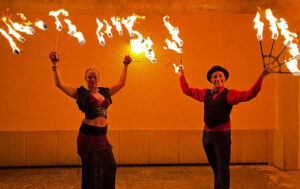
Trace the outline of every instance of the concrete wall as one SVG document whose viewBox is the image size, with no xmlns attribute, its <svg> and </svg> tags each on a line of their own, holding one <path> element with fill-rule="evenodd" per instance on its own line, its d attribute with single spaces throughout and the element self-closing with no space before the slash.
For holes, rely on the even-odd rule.
<svg viewBox="0 0 300 189">
<path fill-rule="evenodd" d="M 121 130 L 110 130 L 108 136 L 109 140 L 113 146 L 113 150 L 117 164 L 178 164 L 201 163 L 208 163 L 202 145 L 202 130 Z M 0 166 L 35 166 L 68 165 L 80 165 L 80 160 L 76 152 L 76 141 L 77 131 L 36 131 L 32 132 L 0 132 Z M 268 152 L 268 135 L 272 132 L 269 130 L 234 130 L 232 133 L 232 148 L 231 163 L 267 163 L 269 157 Z"/>
</svg>

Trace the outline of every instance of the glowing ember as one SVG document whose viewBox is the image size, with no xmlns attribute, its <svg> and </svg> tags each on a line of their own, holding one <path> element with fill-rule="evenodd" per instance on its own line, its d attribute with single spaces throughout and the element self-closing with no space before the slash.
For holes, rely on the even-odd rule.
<svg viewBox="0 0 300 189">
<path fill-rule="evenodd" d="M 272 13 L 271 9 L 267 9 L 266 12 L 266 18 L 270 23 L 270 29 L 272 32 L 272 39 L 277 39 L 278 37 L 278 32 L 276 24 L 277 20 L 278 19 L 274 17 Z"/>
<path fill-rule="evenodd" d="M 100 44 L 100 45 L 104 46 L 105 44 L 104 34 L 105 33 L 101 32 L 102 26 L 103 28 L 103 23 L 98 20 L 100 19 L 96 18 L 97 25 L 98 25 L 96 33 L 98 40 Z"/>
<path fill-rule="evenodd" d="M 77 38 L 80 44 L 81 45 L 85 44 L 85 40 L 81 32 L 77 32 L 76 30 L 77 30 L 75 25 L 73 25 L 69 19 L 64 19 L 64 20 L 67 24 L 69 28 L 68 34 L 72 36 L 73 37 Z"/>
<path fill-rule="evenodd" d="M 104 18 L 103 22 L 104 21 L 106 25 L 106 30 L 103 32 L 107 34 L 109 38 L 112 38 L 113 36 L 111 32 L 112 27 L 108 24 L 108 23 Z"/>
<path fill-rule="evenodd" d="M 20 54 L 20 51 L 16 45 L 13 40 L 4 30 L 0 28 L 0 31 L 3 36 L 8 39 L 9 42 L 13 50 L 13 53 L 18 54 Z"/>
<path fill-rule="evenodd" d="M 40 20 L 41 21 L 35 22 L 35 26 L 42 30 L 47 30 L 47 26 L 44 22 Z"/>
<path fill-rule="evenodd" d="M 15 30 L 25 33 L 29 35 L 33 35 L 35 32 L 35 31 L 32 27 L 25 25 L 27 26 L 24 26 L 21 24 L 14 22 L 12 22 L 9 18 L 10 23 L 11 23 Z"/>
<path fill-rule="evenodd" d="M 134 14 L 131 16 L 127 17 L 127 19 L 122 18 L 122 24 L 124 24 L 124 25 L 128 31 L 130 36 L 130 37 L 134 37 L 134 34 L 132 28 L 136 19 L 145 19 L 145 16 L 139 16 Z"/>
<path fill-rule="evenodd" d="M 263 31 L 263 27 L 264 25 L 260 20 L 260 14 L 257 12 L 256 16 L 253 21 L 255 23 L 254 28 L 257 29 L 257 38 L 260 42 L 263 38 L 263 34 L 262 36 Z"/>
<path fill-rule="evenodd" d="M 25 42 L 25 38 L 24 38 L 11 27 L 6 21 L 6 17 L 3 17 L 2 19 L 5 23 L 9 29 L 9 34 L 12 34 L 15 38 L 23 43 Z"/>
<path fill-rule="evenodd" d="M 27 20 L 27 19 L 23 13 L 17 13 L 17 15 L 21 17 L 22 20 Z"/>
<path fill-rule="evenodd" d="M 57 27 L 57 30 L 60 31 L 62 30 L 62 26 L 61 23 L 58 18 L 59 15 L 62 14 L 65 16 L 68 16 L 68 12 L 62 9 L 61 9 L 57 11 L 50 11 L 49 14 L 50 16 L 54 16 L 56 20 L 55 23 Z"/>
<path fill-rule="evenodd" d="M 116 28 L 116 29 L 119 33 L 119 36 L 123 36 L 123 33 L 121 24 L 120 20 L 121 21 L 119 17 L 112 17 L 111 20 L 113 24 Z"/>
</svg>

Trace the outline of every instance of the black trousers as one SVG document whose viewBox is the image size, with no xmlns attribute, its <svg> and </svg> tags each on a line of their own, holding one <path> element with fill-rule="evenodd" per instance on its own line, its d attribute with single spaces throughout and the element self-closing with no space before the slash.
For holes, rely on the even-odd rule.
<svg viewBox="0 0 300 189">
<path fill-rule="evenodd" d="M 228 189 L 230 185 L 230 174 L 229 167 L 230 163 L 231 147 L 231 130 L 227 131 L 211 132 L 204 130 L 203 133 L 203 146 L 210 165 L 211 165 L 212 168 L 214 173 L 214 188 L 217 189 Z"/>
<path fill-rule="evenodd" d="M 107 149 L 99 151 L 93 151 L 89 153 L 85 156 L 81 156 L 82 164 L 82 189 L 115 189 L 115 180 L 117 167 L 112 151 L 111 147 L 107 148 Z"/>
</svg>

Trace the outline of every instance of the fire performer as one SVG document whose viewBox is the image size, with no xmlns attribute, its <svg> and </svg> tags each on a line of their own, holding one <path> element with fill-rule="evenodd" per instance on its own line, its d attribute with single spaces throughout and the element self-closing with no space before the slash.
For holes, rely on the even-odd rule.
<svg viewBox="0 0 300 189">
<path fill-rule="evenodd" d="M 115 189 L 115 179 L 117 167 L 112 151 L 112 148 L 106 136 L 107 130 L 107 109 L 112 102 L 111 97 L 119 91 L 125 84 L 128 66 L 132 61 L 130 56 L 125 56 L 123 63 L 124 65 L 119 83 L 109 88 L 98 87 L 99 80 L 100 80 L 98 71 L 92 68 L 87 69 L 85 73 L 85 80 L 87 88 L 82 86 L 78 88 L 71 87 L 61 82 L 60 76 L 57 68 L 57 64 L 59 58 L 56 52 L 51 52 L 49 55 L 53 65 L 52 69 L 54 74 L 54 79 L 57 87 L 69 96 L 75 99 L 81 111 L 85 113 L 85 117 L 82 122 L 77 139 L 77 149 L 82 161 L 82 188 L 85 189 Z"/>
<path fill-rule="evenodd" d="M 179 70 L 180 76 L 180 82 L 183 93 L 201 102 L 204 102 L 204 120 L 203 141 L 202 139 L 204 149 L 208 160 L 214 172 L 214 189 L 222 189 L 229 188 L 230 182 L 230 174 L 229 170 L 231 150 L 231 130 L 230 115 L 232 106 L 250 100 L 256 96 L 260 90 L 262 85 L 262 81 L 265 76 L 272 72 L 272 67 L 268 66 L 264 69 L 255 83 L 250 90 L 244 91 L 230 90 L 224 87 L 225 84 L 229 76 L 229 72 L 224 68 L 218 65 L 212 67 L 207 73 L 207 79 L 212 85 L 212 89 L 206 89 L 190 88 L 187 83 L 184 74 L 182 65 Z"/>
</svg>

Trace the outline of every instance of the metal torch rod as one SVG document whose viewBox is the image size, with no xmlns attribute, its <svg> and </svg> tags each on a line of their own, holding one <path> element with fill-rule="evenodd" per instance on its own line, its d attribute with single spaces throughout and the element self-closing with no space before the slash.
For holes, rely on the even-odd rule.
<svg viewBox="0 0 300 189">
<path fill-rule="evenodd" d="M 263 64 L 265 68 L 266 66 L 266 65 L 264 61 L 264 55 L 262 46 L 262 42 L 260 41 L 259 41 L 261 53 Z"/>
<path fill-rule="evenodd" d="M 277 65 L 272 68 L 275 68 L 280 67 L 280 66 L 289 62 L 297 58 L 295 57 L 287 61 L 283 61 L 285 62 L 280 63 Z"/>
<path fill-rule="evenodd" d="M 272 45 L 269 53 L 268 62 L 269 64 L 270 58 L 270 57 L 272 54 L 273 49 L 275 41 L 275 39 L 273 39 Z"/>
</svg>

